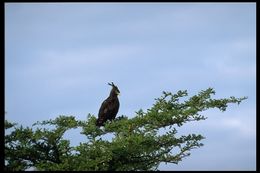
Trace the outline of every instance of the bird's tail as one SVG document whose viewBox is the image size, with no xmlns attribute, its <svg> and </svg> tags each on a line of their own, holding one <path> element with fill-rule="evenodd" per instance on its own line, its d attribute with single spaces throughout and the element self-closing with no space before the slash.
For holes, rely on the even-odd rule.
<svg viewBox="0 0 260 173">
<path fill-rule="evenodd" d="M 102 120 L 103 119 L 97 119 L 96 122 L 96 126 L 98 126 L 99 127 L 104 125 L 104 124 Z"/>
</svg>

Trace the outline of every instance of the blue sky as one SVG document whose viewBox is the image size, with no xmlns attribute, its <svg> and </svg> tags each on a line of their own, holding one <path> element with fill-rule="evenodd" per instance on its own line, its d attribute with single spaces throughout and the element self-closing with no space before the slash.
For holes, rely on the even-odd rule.
<svg viewBox="0 0 260 173">
<path fill-rule="evenodd" d="M 210 87 L 214 88 L 216 92 L 215 98 L 222 98 L 232 96 L 238 97 L 249 96 L 241 105 L 230 105 L 226 112 L 221 112 L 216 109 L 206 111 L 202 114 L 209 118 L 205 121 L 187 124 L 179 129 L 180 134 L 199 133 L 206 137 L 202 142 L 206 145 L 201 148 L 192 150 L 191 155 L 177 165 L 171 164 L 163 164 L 159 165 L 159 170 L 256 170 L 256 3 L 64 3 L 5 3 L 5 109 L 7 113 L 4 118 L 26 126 L 30 126 L 37 121 L 53 119 L 59 115 L 73 115 L 78 119 L 85 120 L 88 113 L 97 115 L 101 103 L 108 95 L 111 87 L 106 84 L 112 80 L 121 90 L 119 115 L 135 116 L 135 111 L 141 109 L 146 110 L 152 106 L 154 99 L 161 96 L 162 91 L 169 91 L 174 92 L 187 89 L 190 96 Z M 67 132 L 66 136 L 75 145 L 84 138 L 79 135 L 80 129 Z"/>
</svg>

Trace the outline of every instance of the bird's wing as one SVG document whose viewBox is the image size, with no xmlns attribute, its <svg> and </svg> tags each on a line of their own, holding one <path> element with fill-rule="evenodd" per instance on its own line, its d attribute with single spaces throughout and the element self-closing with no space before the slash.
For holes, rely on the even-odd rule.
<svg viewBox="0 0 260 173">
<path fill-rule="evenodd" d="M 108 112 L 108 104 L 109 104 L 107 100 L 105 100 L 102 104 L 99 110 L 99 117 L 102 116 Z"/>
</svg>

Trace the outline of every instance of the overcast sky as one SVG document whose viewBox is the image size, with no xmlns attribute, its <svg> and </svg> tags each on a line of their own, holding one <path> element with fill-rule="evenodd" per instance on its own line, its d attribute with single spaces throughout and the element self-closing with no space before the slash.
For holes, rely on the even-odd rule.
<svg viewBox="0 0 260 173">
<path fill-rule="evenodd" d="M 206 137 L 202 142 L 206 145 L 201 148 L 192 150 L 191 155 L 177 165 L 171 164 L 163 164 L 159 165 L 159 170 L 256 170 L 256 3 L 104 3 L 5 3 L 5 103 L 6 119 L 26 126 L 30 126 L 37 121 L 53 119 L 60 115 L 72 115 L 81 120 L 85 120 L 88 113 L 96 115 L 103 100 L 108 97 L 111 87 L 106 84 L 113 81 L 121 90 L 119 115 L 134 116 L 136 111 L 141 108 L 145 110 L 151 107 L 155 98 L 160 97 L 163 91 L 175 92 L 187 89 L 190 96 L 213 86 L 216 92 L 215 98 L 223 98 L 231 96 L 239 97 L 248 96 L 240 105 L 230 105 L 225 113 L 215 109 L 201 113 L 209 118 L 205 121 L 197 122 L 185 125 L 179 129 L 182 134 L 199 133 Z M 77 145 L 83 138 L 79 133 L 79 129 L 67 133 L 66 137 L 72 141 L 72 145 Z"/>
</svg>

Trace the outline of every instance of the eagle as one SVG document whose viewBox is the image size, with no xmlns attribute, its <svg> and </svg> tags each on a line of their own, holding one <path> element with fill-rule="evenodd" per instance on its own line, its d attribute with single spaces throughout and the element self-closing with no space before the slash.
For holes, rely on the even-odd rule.
<svg viewBox="0 0 260 173">
<path fill-rule="evenodd" d="M 117 96 L 120 95 L 120 92 L 117 86 L 112 82 L 107 84 L 111 86 L 112 86 L 109 97 L 105 100 L 103 102 L 101 105 L 100 110 L 99 108 L 98 118 L 96 122 L 96 124 L 98 127 L 103 126 L 106 121 L 109 120 L 114 120 L 118 112 L 119 108 L 120 105 L 119 100 Z"/>
</svg>

